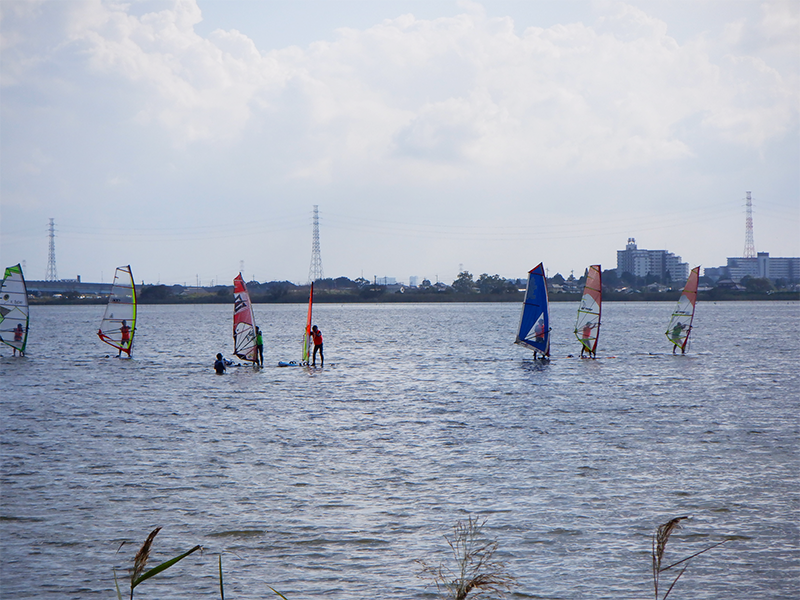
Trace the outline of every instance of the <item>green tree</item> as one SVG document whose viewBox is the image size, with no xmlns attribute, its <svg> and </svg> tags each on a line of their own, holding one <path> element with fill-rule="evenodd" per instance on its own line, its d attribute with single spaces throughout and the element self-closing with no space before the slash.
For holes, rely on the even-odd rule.
<svg viewBox="0 0 800 600">
<path fill-rule="evenodd" d="M 764 292 L 771 291 L 773 287 L 769 279 L 765 278 L 755 278 L 747 276 L 741 280 L 741 284 L 744 285 L 748 292 Z"/>
<path fill-rule="evenodd" d="M 474 291 L 474 286 L 473 275 L 467 271 L 463 271 L 459 273 L 457 279 L 453 282 L 452 286 L 456 291 L 464 293 L 470 293 Z"/>
<path fill-rule="evenodd" d="M 477 284 L 478 290 L 483 294 L 499 294 L 511 291 L 516 291 L 516 287 L 505 279 L 497 274 L 491 276 L 486 273 L 480 275 Z"/>
<path fill-rule="evenodd" d="M 601 278 L 603 285 L 613 289 L 619 286 L 619 279 L 617 275 L 616 269 L 609 269 L 602 272 L 602 278 Z"/>
</svg>

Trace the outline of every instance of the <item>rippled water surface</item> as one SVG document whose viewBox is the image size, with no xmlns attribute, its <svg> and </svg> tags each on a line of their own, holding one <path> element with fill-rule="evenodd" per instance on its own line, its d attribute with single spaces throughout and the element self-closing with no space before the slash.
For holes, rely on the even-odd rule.
<svg viewBox="0 0 800 600">
<path fill-rule="evenodd" d="M 124 577 L 137 548 L 153 527 L 164 526 L 154 545 L 152 565 L 199 544 L 205 548 L 137 589 L 136 598 L 218 598 L 217 557 L 223 551 L 226 598 L 272 598 L 271 585 L 292 600 L 320 598 L 435 598 L 436 589 L 420 576 L 417 560 L 448 562 L 445 534 L 466 515 L 481 515 L 516 581 L 514 597 L 559 599 L 652 598 L 650 547 L 653 528 L 674 516 L 693 516 L 670 540 L 665 560 L 678 559 L 727 538 L 726 544 L 694 559 L 669 598 L 794 599 L 800 586 L 798 451 L 800 402 L 800 306 L 796 303 L 699 303 L 689 355 L 674 357 L 663 333 L 673 305 L 658 303 L 607 303 L 597 361 L 566 358 L 580 349 L 572 333 L 577 306 L 568 303 L 552 305 L 553 361 L 543 364 L 531 360 L 529 352 L 511 344 L 519 317 L 517 304 L 415 305 L 319 305 L 315 320 L 325 334 L 326 368 L 277 368 L 277 361 L 297 359 L 305 306 L 258 305 L 255 312 L 265 334 L 265 369 L 237 368 L 217 377 L 211 369 L 215 352 L 231 353 L 231 306 L 141 306 L 132 361 L 110 358 L 95 334 L 103 307 L 33 307 L 28 357 L 11 359 L 9 347 L 1 350 L 2 502 L 0 509 L 0 595 L 4 598 L 115 598 L 113 567 Z"/>
</svg>

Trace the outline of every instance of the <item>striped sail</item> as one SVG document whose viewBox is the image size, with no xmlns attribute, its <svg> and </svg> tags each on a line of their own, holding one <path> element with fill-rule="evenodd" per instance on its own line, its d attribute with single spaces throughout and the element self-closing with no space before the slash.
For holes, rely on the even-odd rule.
<svg viewBox="0 0 800 600">
<path fill-rule="evenodd" d="M 594 356 L 598 340 L 601 315 L 602 291 L 600 265 L 593 265 L 589 267 L 574 332 L 584 349 Z"/>
<path fill-rule="evenodd" d="M 700 268 L 699 266 L 692 269 L 686 283 L 675 309 L 672 314 L 666 333 L 667 338 L 677 347 L 685 351 L 689 336 L 691 331 L 696 302 Z"/>
<path fill-rule="evenodd" d="M 137 309 L 135 287 L 130 265 L 116 268 L 114 280 L 106 309 L 98 331 L 99 338 L 104 342 L 125 353 L 130 357 L 135 331 Z"/>
<path fill-rule="evenodd" d="M 25 354 L 29 325 L 29 311 L 26 286 L 21 265 L 17 265 L 6 268 L 0 289 L 0 341 L 16 349 L 21 354 Z"/>
<path fill-rule="evenodd" d="M 234 353 L 238 358 L 255 363 L 257 362 L 257 352 L 255 326 L 255 320 L 249 295 L 241 273 L 234 280 L 234 306 L 233 325 Z"/>
<path fill-rule="evenodd" d="M 541 263 L 530 271 L 517 334 L 515 343 L 541 353 L 545 356 L 549 356 L 550 336 L 548 298 L 546 278 L 543 266 Z"/>
</svg>

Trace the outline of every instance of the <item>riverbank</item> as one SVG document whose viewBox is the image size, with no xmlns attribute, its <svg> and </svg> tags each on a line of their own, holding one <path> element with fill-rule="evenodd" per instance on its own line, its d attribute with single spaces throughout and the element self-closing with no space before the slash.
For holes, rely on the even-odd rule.
<svg viewBox="0 0 800 600">
<path fill-rule="evenodd" d="M 523 302 L 524 292 L 496 294 L 459 293 L 450 291 L 425 293 L 413 292 L 379 292 L 372 290 L 364 291 L 315 291 L 314 302 L 319 304 L 330 303 L 342 304 L 365 303 L 464 303 Z M 744 292 L 716 289 L 698 293 L 698 301 L 800 301 L 800 292 Z M 145 295 L 139 296 L 139 304 L 223 304 L 232 302 L 232 292 L 228 294 L 213 293 L 207 294 L 176 295 L 165 298 L 149 298 Z M 603 302 L 676 302 L 680 295 L 679 291 L 666 292 L 621 293 L 615 292 L 605 292 Z M 253 304 L 292 304 L 308 302 L 308 290 L 293 290 L 280 294 L 250 294 Z M 28 299 L 31 305 L 84 305 L 105 304 L 108 298 L 102 296 L 82 297 L 64 297 L 42 296 Z M 556 293 L 549 296 L 550 302 L 580 302 L 581 293 Z"/>
</svg>

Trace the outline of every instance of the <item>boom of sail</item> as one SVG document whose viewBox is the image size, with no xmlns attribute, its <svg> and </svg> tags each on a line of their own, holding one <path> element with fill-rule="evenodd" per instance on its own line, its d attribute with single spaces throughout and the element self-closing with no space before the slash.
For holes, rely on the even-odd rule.
<svg viewBox="0 0 800 600">
<path fill-rule="evenodd" d="M 598 340 L 601 317 L 602 291 L 600 265 L 593 265 L 589 267 L 580 306 L 578 310 L 576 325 L 574 332 L 577 338 L 581 342 L 583 349 L 589 352 L 591 356 L 595 355 Z"/>
<path fill-rule="evenodd" d="M 675 348 L 680 348 L 683 354 L 685 351 L 691 331 L 697 297 L 697 293 L 700 267 L 699 266 L 692 269 L 686 283 L 675 309 L 672 314 L 666 333 L 667 338 L 674 344 L 673 353 Z"/>
<path fill-rule="evenodd" d="M 242 360 L 258 363 L 256 340 L 255 320 L 249 295 L 241 273 L 234 280 L 234 305 L 233 324 L 234 354 Z"/>
<path fill-rule="evenodd" d="M 21 355 L 25 354 L 29 324 L 29 311 L 26 286 L 21 266 L 21 264 L 6 268 L 0 289 L 0 341 L 19 351 Z"/>
<path fill-rule="evenodd" d="M 549 357 L 550 335 L 548 298 L 546 278 L 543 265 L 542 262 L 530 271 L 520 321 L 515 343 L 534 350 L 534 357 L 537 352 Z"/>
<path fill-rule="evenodd" d="M 116 270 L 111 292 L 105 312 L 98 331 L 98 337 L 104 342 L 125 353 L 130 357 L 136 326 L 137 305 L 135 287 L 130 265 L 118 267 Z"/>
</svg>

